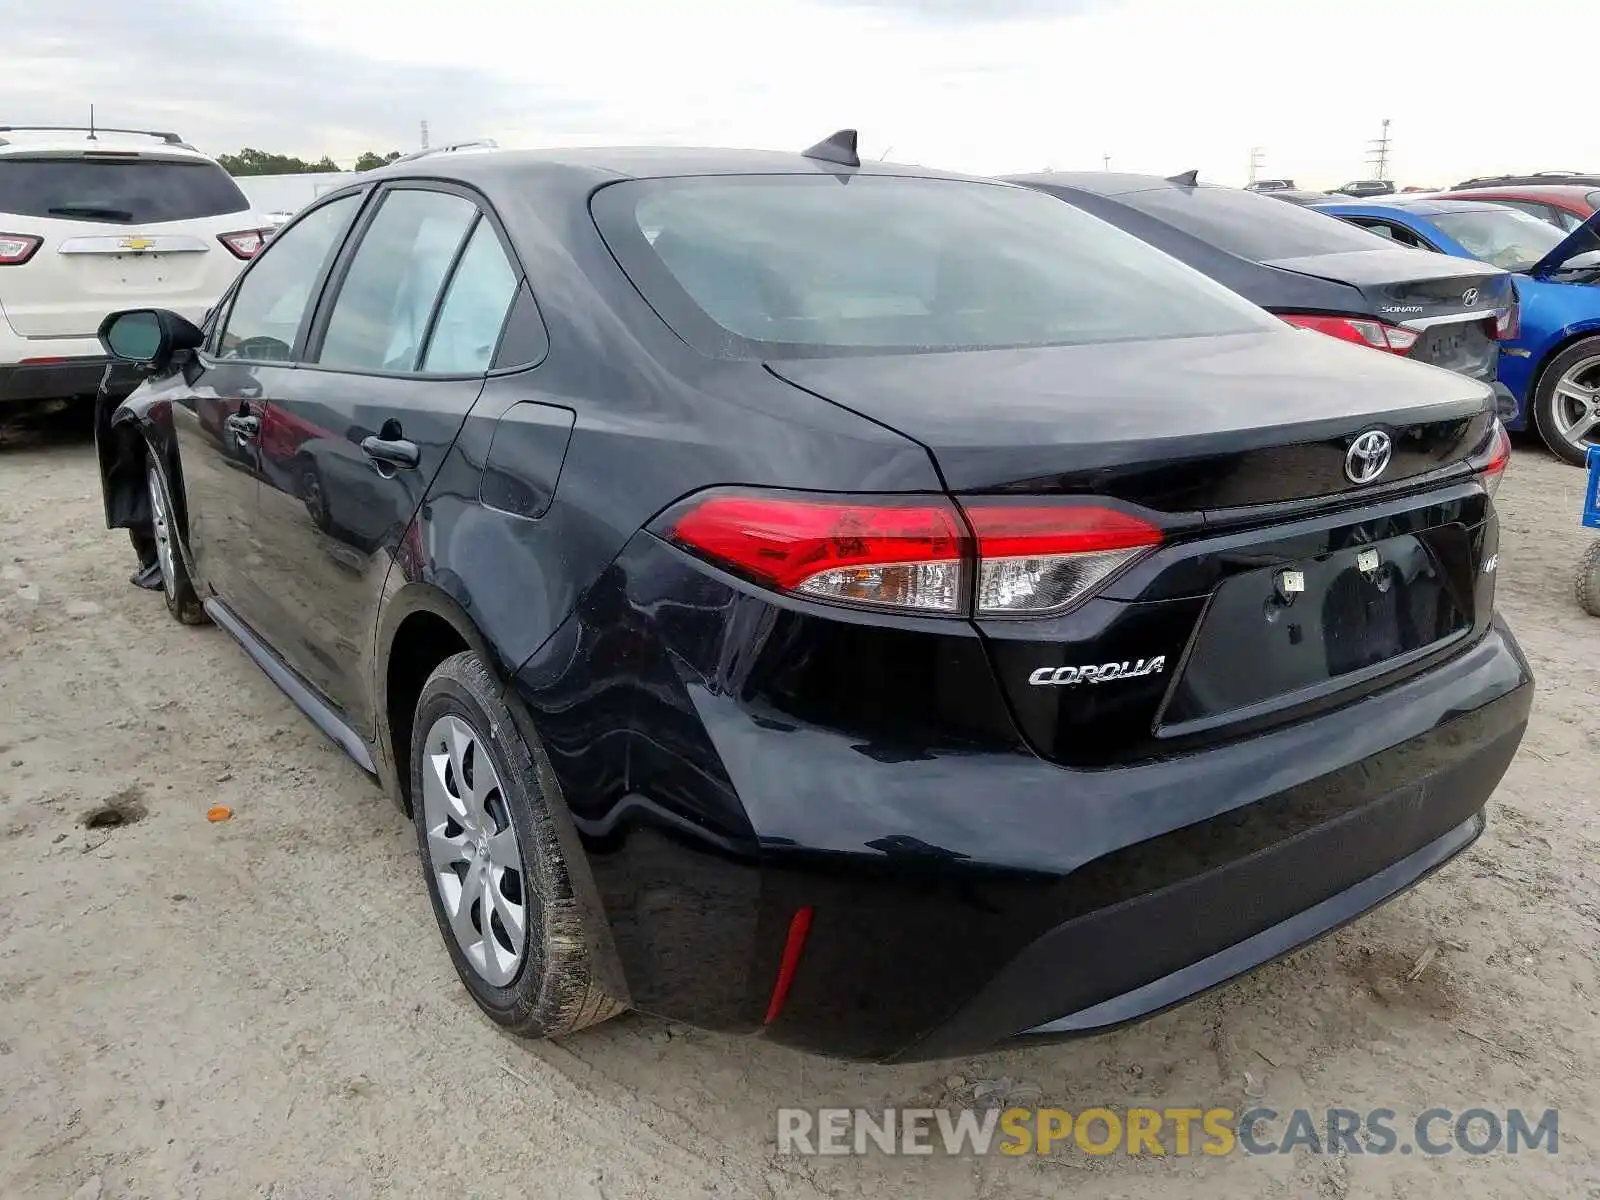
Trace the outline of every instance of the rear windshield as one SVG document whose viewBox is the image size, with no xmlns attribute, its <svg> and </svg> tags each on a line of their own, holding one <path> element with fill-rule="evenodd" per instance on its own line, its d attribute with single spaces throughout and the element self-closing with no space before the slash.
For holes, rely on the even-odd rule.
<svg viewBox="0 0 1600 1200">
<path fill-rule="evenodd" d="M 880 176 L 772 175 L 630 181 L 603 188 L 593 199 L 594 216 L 603 236 L 644 297 L 681 337 L 706 353 L 724 357 L 799 357 L 846 353 L 996 348 L 1210 335 L 1275 327 L 1271 319 L 1253 305 L 1144 243 L 1054 198 L 1022 188 L 962 181 Z"/>
<path fill-rule="evenodd" d="M 1374 236 L 1323 213 L 1312 211 L 1273 198 L 1231 188 L 1211 187 L 1184 188 L 1165 187 L 1118 195 L 1116 201 L 1174 227 L 1224 251 L 1255 262 L 1374 249 Z"/>
<path fill-rule="evenodd" d="M 208 217 L 249 210 L 249 202 L 230 176 L 213 162 L 97 157 L 24 157 L 0 155 L 0 212 L 27 217 L 133 224 L 146 224 Z"/>
<path fill-rule="evenodd" d="M 1510 271 L 1521 271 L 1532 267 L 1568 237 L 1567 232 L 1552 224 L 1519 210 L 1498 205 L 1474 210 L 1440 213 L 1429 218 L 1441 231 L 1456 241 L 1474 257 Z"/>
</svg>

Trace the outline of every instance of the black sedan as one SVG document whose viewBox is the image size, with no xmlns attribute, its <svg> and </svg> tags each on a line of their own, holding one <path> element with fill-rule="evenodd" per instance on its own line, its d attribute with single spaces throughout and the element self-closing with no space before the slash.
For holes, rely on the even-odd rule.
<svg viewBox="0 0 1600 1200">
<path fill-rule="evenodd" d="M 108 519 L 153 544 L 172 614 L 216 623 L 412 817 L 438 928 L 462 981 L 489 1018 L 524 1035 L 563 1035 L 627 1008 L 834 1055 L 903 1060 L 1087 1033 L 1153 1013 L 1319 936 L 1405 889 L 1471 844 L 1529 718 L 1531 673 L 1495 608 L 1496 490 L 1509 451 L 1484 385 L 1297 331 L 1133 237 L 1025 187 L 857 160 L 848 136 L 801 155 L 685 150 L 448 153 L 365 174 L 301 212 L 247 268 L 203 330 L 168 312 L 126 311 L 103 329 L 108 351 L 148 376 L 101 430 Z"/>
<path fill-rule="evenodd" d="M 1266 194 L 1199 183 L 1194 172 L 1169 178 L 1090 171 L 1012 177 L 1013 181 L 1051 194 L 1114 224 L 1189 264 L 1291 323 L 1361 345 L 1460 372 L 1494 387 L 1505 410 L 1514 415 L 1516 402 L 1496 382 L 1500 339 L 1515 336 L 1519 312 L 1510 274 L 1484 264 L 1450 262 L 1439 255 L 1398 246 Z"/>
</svg>

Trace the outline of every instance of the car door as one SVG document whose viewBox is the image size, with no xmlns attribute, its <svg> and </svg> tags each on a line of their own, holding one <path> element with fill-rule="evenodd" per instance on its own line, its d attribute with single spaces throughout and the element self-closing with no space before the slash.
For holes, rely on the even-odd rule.
<svg viewBox="0 0 1600 1200">
<path fill-rule="evenodd" d="M 172 410 L 186 505 L 188 544 L 202 594 L 215 594 L 245 623 L 255 626 L 262 617 L 259 558 L 252 541 L 258 513 L 261 460 L 258 441 L 267 399 L 291 374 L 296 347 L 305 334 L 319 283 L 361 203 L 358 195 L 346 195 L 308 213 L 266 247 L 241 277 L 214 323 L 208 344 L 196 355 L 196 370 L 185 377 L 187 386 L 175 398 Z"/>
<path fill-rule="evenodd" d="M 425 491 L 481 391 L 520 277 L 498 229 L 471 194 L 442 185 L 405 183 L 383 189 L 336 266 L 312 327 L 305 361 L 271 396 L 266 415 L 260 536 L 264 554 L 285 567 L 270 574 L 270 640 L 293 668 L 365 735 L 376 729 L 368 691 L 374 623 L 383 582 Z"/>
</svg>

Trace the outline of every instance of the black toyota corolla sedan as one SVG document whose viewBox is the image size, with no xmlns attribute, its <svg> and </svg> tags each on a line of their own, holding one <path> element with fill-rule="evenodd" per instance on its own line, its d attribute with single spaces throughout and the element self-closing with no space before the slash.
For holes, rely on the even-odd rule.
<svg viewBox="0 0 1600 1200">
<path fill-rule="evenodd" d="M 470 994 L 496 1023 L 525 1035 L 562 1035 L 627 1008 L 834 1055 L 879 1060 L 927 1058 L 1101 1030 L 1160 1010 L 1318 937 L 1411 885 L 1472 843 L 1527 723 L 1529 667 L 1495 611 L 1496 490 L 1508 453 L 1486 386 L 1458 375 L 1296 331 L 1173 259 L 1083 212 L 1025 187 L 857 160 L 847 136 L 800 154 L 678 150 L 441 153 L 365 174 L 301 212 L 248 266 L 202 330 L 166 312 L 124 311 L 102 330 L 109 353 L 146 376 L 99 436 L 108 522 L 149 546 L 175 617 L 217 624 L 414 819 L 424 877 L 447 951 Z"/>
</svg>

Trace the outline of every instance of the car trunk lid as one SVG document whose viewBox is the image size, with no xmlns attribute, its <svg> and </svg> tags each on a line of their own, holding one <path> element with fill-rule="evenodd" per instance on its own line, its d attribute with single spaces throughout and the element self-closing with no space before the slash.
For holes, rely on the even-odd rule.
<svg viewBox="0 0 1600 1200">
<path fill-rule="evenodd" d="M 951 491 L 1107 495 L 1166 512 L 1185 512 L 1341 496 L 1356 489 L 1343 470 L 1351 438 L 1370 427 L 1384 427 L 1394 436 L 1394 455 L 1382 479 L 1386 485 L 1458 464 L 1487 421 L 1491 394 L 1483 385 L 1450 374 L 1421 372 L 1394 358 L 1319 335 L 1285 329 L 1280 332 L 1017 350 L 790 359 L 767 364 L 777 376 L 911 437 L 929 449 Z"/>
<path fill-rule="evenodd" d="M 1419 336 L 1408 354 L 1412 359 L 1478 378 L 1493 379 L 1498 363 L 1497 319 L 1518 303 L 1511 274 L 1481 263 L 1399 246 L 1279 259 L 1267 265 L 1355 286 L 1380 319 L 1416 332 Z"/>
<path fill-rule="evenodd" d="M 1010 505 L 1067 511 L 1109 507 L 1161 528 L 1161 545 L 1141 550 L 1075 604 L 1034 614 L 978 613 L 977 623 L 1018 727 L 1040 755 L 1072 765 L 1108 765 L 1179 752 L 1241 735 L 1326 705 L 1349 701 L 1433 662 L 1488 621 L 1493 588 L 1482 566 L 1493 550 L 1487 493 L 1472 474 L 1494 426 L 1490 393 L 1480 384 L 1327 338 L 1287 332 L 1123 345 L 772 362 L 773 373 L 921 441 L 981 537 L 985 513 Z M 1365 434 L 1387 439 L 1388 460 L 1366 481 Z"/>
</svg>

